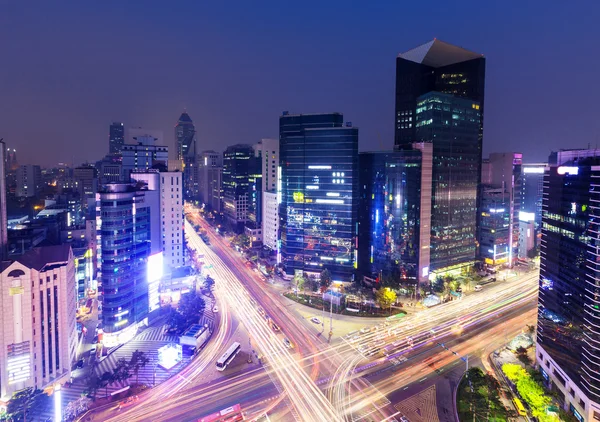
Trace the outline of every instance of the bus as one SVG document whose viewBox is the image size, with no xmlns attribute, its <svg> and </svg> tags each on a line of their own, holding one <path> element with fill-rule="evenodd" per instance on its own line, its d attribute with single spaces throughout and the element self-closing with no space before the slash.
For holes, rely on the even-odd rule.
<svg viewBox="0 0 600 422">
<path fill-rule="evenodd" d="M 240 404 L 236 404 L 236 405 L 229 407 L 218 412 L 202 418 L 197 421 L 199 422 L 236 422 L 244 420 Z"/>
<path fill-rule="evenodd" d="M 234 342 L 226 352 L 220 357 L 216 363 L 217 370 L 222 371 L 226 369 L 226 368 L 241 350 L 241 346 L 239 342 Z"/>
<path fill-rule="evenodd" d="M 519 398 L 516 397 L 512 400 L 518 414 L 522 416 L 527 416 L 527 413 L 522 403 Z"/>
</svg>

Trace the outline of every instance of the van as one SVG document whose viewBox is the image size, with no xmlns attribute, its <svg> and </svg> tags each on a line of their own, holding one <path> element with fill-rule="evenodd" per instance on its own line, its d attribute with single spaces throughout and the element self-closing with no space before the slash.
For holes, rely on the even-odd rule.
<svg viewBox="0 0 600 422">
<path fill-rule="evenodd" d="M 483 288 L 482 286 L 478 284 L 479 285 L 476 285 L 474 290 L 477 292 L 481 291 Z"/>
</svg>

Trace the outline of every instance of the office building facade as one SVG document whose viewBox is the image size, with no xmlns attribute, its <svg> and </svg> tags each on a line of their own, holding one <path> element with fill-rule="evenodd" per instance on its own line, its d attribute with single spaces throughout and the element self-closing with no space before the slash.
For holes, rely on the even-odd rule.
<svg viewBox="0 0 600 422">
<path fill-rule="evenodd" d="M 533 214 L 536 228 L 539 231 L 542 219 L 542 208 L 543 182 L 545 170 L 548 165 L 547 163 L 536 163 L 528 164 L 524 163 L 522 166 L 521 195 L 521 211 L 524 212 Z"/>
<path fill-rule="evenodd" d="M 244 225 L 248 220 L 248 208 L 251 201 L 250 194 L 250 176 L 253 169 L 254 151 L 251 145 L 245 144 L 239 144 L 228 147 L 224 152 L 223 157 L 222 186 L 223 188 L 223 212 L 228 222 L 236 232 L 242 232 Z"/>
<path fill-rule="evenodd" d="M 287 275 L 293 276 L 297 272 L 304 272 L 317 277 L 326 267 L 331 273 L 334 281 L 352 281 L 356 264 L 356 231 L 358 200 L 358 129 L 343 122 L 343 115 L 339 113 L 295 115 L 284 113 L 280 118 L 281 203 L 280 214 L 281 247 L 282 261 Z"/>
<path fill-rule="evenodd" d="M 203 152 L 197 157 L 198 164 L 197 169 L 198 173 L 199 199 L 201 203 L 208 205 L 212 203 L 212 194 L 213 190 L 212 185 L 215 176 L 211 174 L 215 168 L 218 168 L 222 166 L 222 154 L 220 154 L 215 151 L 208 150 Z"/>
<path fill-rule="evenodd" d="M 122 156 L 122 180 L 128 182 L 132 172 L 136 172 L 145 171 L 157 165 L 167 166 L 168 162 L 168 147 L 165 145 L 156 145 L 156 139 L 152 136 L 137 136 L 137 144 L 127 144 L 123 145 L 121 154 Z"/>
<path fill-rule="evenodd" d="M 432 175 L 431 255 L 430 260 L 431 268 L 437 272 L 456 270 L 469 266 L 474 262 L 476 254 L 476 231 L 478 192 L 481 167 L 481 143 L 479 137 L 481 113 L 478 102 L 442 93 L 432 92 L 418 98 L 415 123 L 417 142 L 432 143 L 433 170 Z"/>
<path fill-rule="evenodd" d="M 263 192 L 263 212 L 262 227 L 263 245 L 273 251 L 278 251 L 279 214 L 279 205 L 277 192 Z"/>
<path fill-rule="evenodd" d="M 155 248 L 160 248 L 160 229 L 159 194 L 158 190 L 151 190 L 139 183 L 116 183 L 103 186 L 96 196 L 96 225 L 99 298 L 102 304 L 101 318 L 103 325 L 105 345 L 118 344 L 128 341 L 136 332 L 138 327 L 147 323 L 148 312 L 151 306 L 149 294 L 148 271 L 148 259 L 157 252 Z"/>
<path fill-rule="evenodd" d="M 125 143 L 125 133 L 124 124 L 121 122 L 114 122 L 110 125 L 109 132 L 109 155 L 119 155 L 123 146 Z"/>
<path fill-rule="evenodd" d="M 33 197 L 40 193 L 42 186 L 42 177 L 40 165 L 20 165 L 16 171 L 16 197 Z"/>
<path fill-rule="evenodd" d="M 2 292 L 0 303 L 0 319 L 1 343 L 0 351 L 1 399 L 6 402 L 15 392 L 28 387 L 43 389 L 70 381 L 72 365 L 76 358 L 77 341 L 76 318 L 77 303 L 74 261 L 70 245 L 58 245 L 33 248 L 13 261 L 1 262 L 0 285 Z"/>
<path fill-rule="evenodd" d="M 512 266 L 518 250 L 520 216 L 522 195 L 522 153 L 491 153 L 488 159 L 484 160 L 482 167 L 480 208 L 478 226 L 479 230 L 478 235 L 480 247 L 479 252 L 480 257 L 488 264 L 493 261 L 492 265 L 505 264 Z M 505 243 L 507 247 L 507 254 L 499 259 L 496 252 L 490 253 L 489 250 L 504 250 L 504 238 L 499 231 L 489 232 L 491 226 L 502 225 L 500 221 L 504 219 L 504 214 L 508 214 L 509 218 L 508 225 L 502 232 L 508 230 L 508 237 Z M 490 238 L 495 238 L 494 242 L 490 245 Z M 488 246 L 483 248 L 482 241 Z M 491 246 L 496 245 L 496 249 Z M 486 229 L 482 229 L 485 225 Z"/>
<path fill-rule="evenodd" d="M 600 272 L 600 231 L 597 205 L 600 201 L 600 192 L 597 188 L 600 177 L 600 157 L 580 155 L 580 159 L 549 167 L 545 175 L 544 183 L 539 292 L 536 362 L 545 377 L 561 398 L 566 410 L 570 411 L 580 420 L 591 421 L 600 419 L 600 347 L 600 308 L 597 303 L 600 292 L 598 280 Z"/>
<path fill-rule="evenodd" d="M 188 113 L 184 111 L 180 116 L 175 126 L 175 134 L 177 159 L 183 162 L 184 184 L 184 195 L 186 199 L 197 199 L 198 193 L 198 173 L 196 169 L 197 166 L 196 131 L 194 124 Z"/>
<path fill-rule="evenodd" d="M 417 98 L 430 92 L 439 92 L 473 101 L 479 104 L 481 117 L 479 123 L 479 150 L 481 154 L 485 82 L 485 59 L 482 55 L 442 41 L 436 39 L 399 55 L 396 60 L 395 143 L 397 147 L 408 147 L 417 138 L 416 121 Z"/>
<path fill-rule="evenodd" d="M 358 244 L 358 271 L 364 277 L 364 281 L 390 281 L 396 285 L 424 283 L 428 281 L 429 269 L 432 157 L 432 144 L 420 144 L 412 150 L 385 152 L 367 152 L 359 154 L 359 181 Z"/>
</svg>

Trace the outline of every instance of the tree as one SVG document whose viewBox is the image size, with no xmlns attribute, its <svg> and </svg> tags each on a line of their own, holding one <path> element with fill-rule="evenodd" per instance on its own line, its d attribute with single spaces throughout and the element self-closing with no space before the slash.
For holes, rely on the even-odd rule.
<svg viewBox="0 0 600 422">
<path fill-rule="evenodd" d="M 293 282 L 297 291 L 297 295 L 299 290 L 304 290 L 307 281 L 305 276 L 304 273 L 297 272 L 294 277 Z"/>
<path fill-rule="evenodd" d="M 146 356 L 144 352 L 136 349 L 132 354 L 129 364 L 130 367 L 133 371 L 136 377 L 136 384 L 138 384 L 139 369 L 144 368 L 151 360 Z"/>
<path fill-rule="evenodd" d="M 114 378 L 113 374 L 107 371 L 102 374 L 103 375 L 99 378 L 99 382 L 98 384 L 100 388 L 105 388 L 105 396 L 108 396 L 108 391 L 107 393 L 108 385 L 113 383 L 114 382 Z"/>
<path fill-rule="evenodd" d="M 73 401 L 69 402 L 65 408 L 64 413 L 65 420 L 72 420 L 76 418 L 76 417 L 89 409 L 89 405 L 91 404 L 91 400 L 86 397 L 80 397 Z"/>
<path fill-rule="evenodd" d="M 324 269 L 321 273 L 320 278 L 320 284 L 322 291 L 323 291 L 330 287 L 330 286 L 332 282 L 332 278 L 330 273 L 328 269 Z"/>
<path fill-rule="evenodd" d="M 183 316 L 188 324 L 191 323 L 197 323 L 200 316 L 204 311 L 205 307 L 205 302 L 203 298 L 199 296 L 196 292 L 190 292 L 182 295 L 179 304 L 179 311 Z"/>
<path fill-rule="evenodd" d="M 391 305 L 396 302 L 397 296 L 395 292 L 389 288 L 381 288 L 375 292 L 375 299 L 379 305 L 383 309 L 390 308 L 391 310 Z"/>
<path fill-rule="evenodd" d="M 517 358 L 524 364 L 526 365 L 530 365 L 531 364 L 531 360 L 529 356 L 528 355 L 527 349 L 521 346 L 520 346 L 516 348 L 515 353 L 517 354 Z"/>
<path fill-rule="evenodd" d="M 123 382 L 127 380 L 131 375 L 131 370 L 130 365 L 128 360 L 124 358 L 119 358 L 117 361 L 112 374 L 112 380 L 111 384 L 115 382 Z"/>
<path fill-rule="evenodd" d="M 100 387 L 101 388 L 102 388 L 100 376 L 99 378 L 96 372 L 92 370 L 89 376 L 87 377 L 86 382 L 86 388 L 88 393 L 91 397 L 95 399 L 96 393 Z"/>
<path fill-rule="evenodd" d="M 171 308 L 167 317 L 167 323 L 169 326 L 171 328 L 179 331 L 184 329 L 186 325 L 186 319 L 176 310 L 172 308 Z"/>
<path fill-rule="evenodd" d="M 46 406 L 44 402 L 49 400 L 49 397 L 41 390 L 28 387 L 14 393 L 7 406 L 7 413 L 19 420 L 21 416 L 24 422 L 27 420 L 27 415 L 31 410 L 35 410 Z"/>
</svg>

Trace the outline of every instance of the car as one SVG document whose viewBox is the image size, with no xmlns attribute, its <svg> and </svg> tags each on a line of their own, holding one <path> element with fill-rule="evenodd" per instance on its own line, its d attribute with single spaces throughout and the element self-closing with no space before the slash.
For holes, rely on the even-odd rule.
<svg viewBox="0 0 600 422">
<path fill-rule="evenodd" d="M 310 321 L 316 324 L 321 324 L 321 323 L 320 319 L 316 317 L 313 317 L 309 320 L 312 320 Z"/>
<path fill-rule="evenodd" d="M 85 360 L 81 359 L 77 361 L 76 366 L 78 368 L 82 368 L 84 365 L 84 361 Z"/>
<path fill-rule="evenodd" d="M 400 422 L 409 422 L 409 421 L 406 417 L 402 416 L 400 419 Z"/>
<path fill-rule="evenodd" d="M 219 311 L 218 307 L 219 306 L 215 305 L 212 310 L 214 314 L 215 313 L 218 313 Z"/>
<path fill-rule="evenodd" d="M 371 328 L 369 327 L 365 327 L 360 330 L 361 335 L 362 334 L 363 334 L 367 333 L 371 331 Z"/>
<path fill-rule="evenodd" d="M 284 345 L 288 348 L 294 348 L 294 346 L 293 344 L 289 339 L 285 338 L 283 340 Z"/>
<path fill-rule="evenodd" d="M 479 285 L 476 285 L 474 290 L 477 292 L 481 291 L 483 288 L 482 286 L 478 284 Z"/>
<path fill-rule="evenodd" d="M 276 324 L 274 322 L 271 324 L 273 331 L 278 332 L 280 331 L 280 327 Z"/>
</svg>

